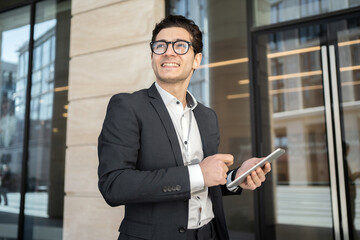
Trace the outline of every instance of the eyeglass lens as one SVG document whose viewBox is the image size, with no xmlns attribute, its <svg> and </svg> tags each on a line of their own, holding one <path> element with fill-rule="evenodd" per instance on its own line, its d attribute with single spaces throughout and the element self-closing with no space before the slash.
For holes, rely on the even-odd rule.
<svg viewBox="0 0 360 240">
<path fill-rule="evenodd" d="M 157 41 L 152 43 L 152 51 L 156 54 L 164 54 L 167 50 L 169 44 L 171 43 L 174 51 L 177 54 L 181 55 L 186 54 L 189 49 L 189 43 L 185 41 L 166 42 L 164 41 Z"/>
</svg>

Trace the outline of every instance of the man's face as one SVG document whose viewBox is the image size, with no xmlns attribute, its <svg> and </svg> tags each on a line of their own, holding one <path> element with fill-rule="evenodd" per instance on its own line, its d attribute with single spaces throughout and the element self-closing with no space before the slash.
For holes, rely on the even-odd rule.
<svg viewBox="0 0 360 240">
<path fill-rule="evenodd" d="M 201 52 L 195 55 L 192 45 L 187 53 L 183 55 L 179 55 L 175 53 L 173 49 L 172 44 L 169 44 L 167 50 L 164 54 L 160 55 L 152 54 L 152 67 L 158 81 L 166 83 L 176 83 L 181 82 L 186 80 L 190 80 L 194 69 L 197 69 L 200 65 L 202 56 Z M 168 41 L 185 40 L 191 43 L 191 35 L 184 28 L 176 27 L 172 27 L 170 28 L 166 28 L 161 30 L 156 37 L 155 41 L 162 40 Z"/>
</svg>

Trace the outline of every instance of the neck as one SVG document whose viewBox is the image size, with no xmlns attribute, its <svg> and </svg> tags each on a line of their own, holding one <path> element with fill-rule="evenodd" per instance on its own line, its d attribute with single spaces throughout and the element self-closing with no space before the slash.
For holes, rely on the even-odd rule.
<svg viewBox="0 0 360 240">
<path fill-rule="evenodd" d="M 182 102 L 184 109 L 186 105 L 186 98 L 187 88 L 189 83 L 185 81 L 180 83 L 167 83 L 159 80 L 155 81 L 159 84 L 159 86 L 172 95 Z"/>
</svg>

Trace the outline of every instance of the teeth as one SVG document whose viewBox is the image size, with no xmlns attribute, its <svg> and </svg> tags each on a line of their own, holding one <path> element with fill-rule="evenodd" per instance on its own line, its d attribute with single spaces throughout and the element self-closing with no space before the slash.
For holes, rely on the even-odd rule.
<svg viewBox="0 0 360 240">
<path fill-rule="evenodd" d="M 175 63 L 163 63 L 162 66 L 179 66 L 179 64 Z"/>
</svg>

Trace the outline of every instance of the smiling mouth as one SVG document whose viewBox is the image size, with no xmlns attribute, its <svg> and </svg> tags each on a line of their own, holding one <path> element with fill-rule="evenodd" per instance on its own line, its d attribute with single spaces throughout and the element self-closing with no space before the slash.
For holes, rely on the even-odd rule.
<svg viewBox="0 0 360 240">
<path fill-rule="evenodd" d="M 168 63 L 162 63 L 161 66 L 164 67 L 179 67 L 180 65 L 180 64 L 172 62 Z"/>
</svg>

